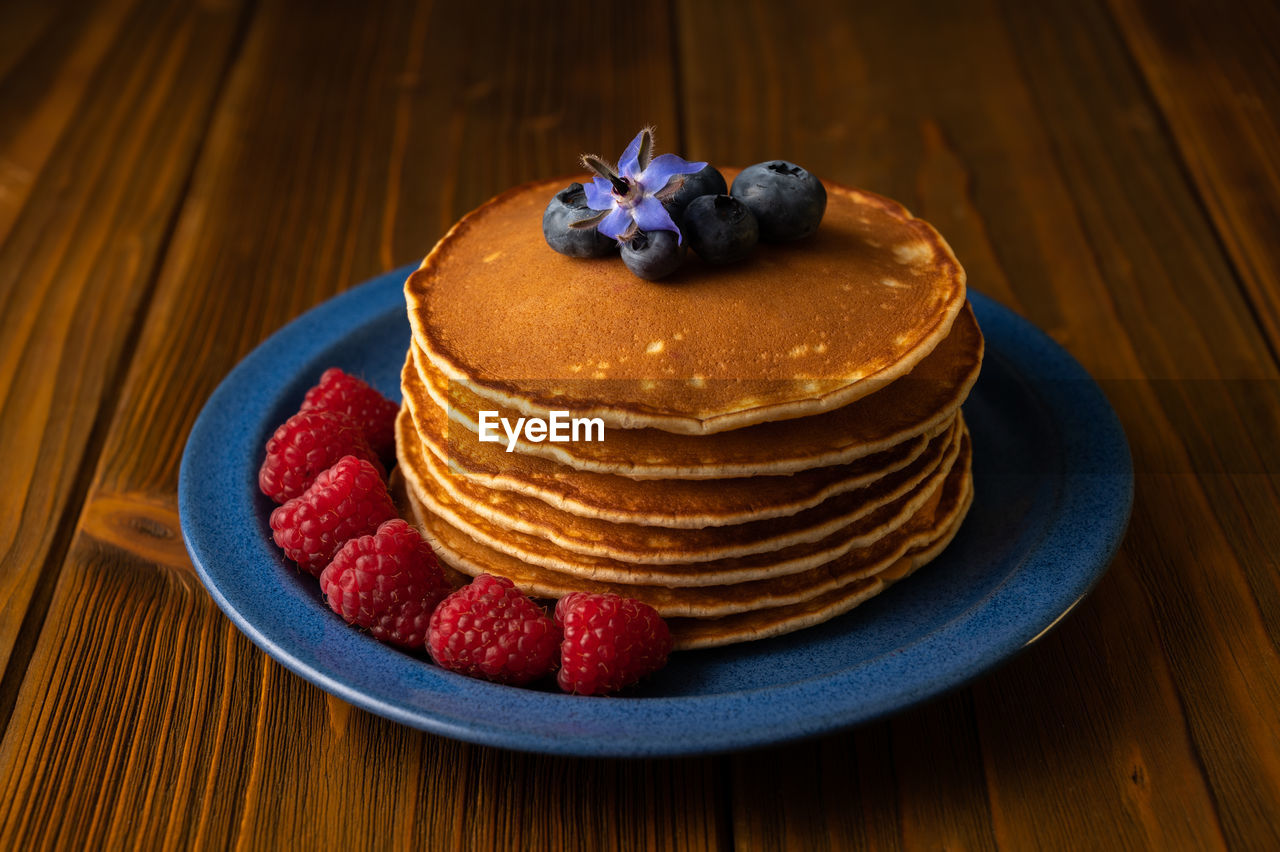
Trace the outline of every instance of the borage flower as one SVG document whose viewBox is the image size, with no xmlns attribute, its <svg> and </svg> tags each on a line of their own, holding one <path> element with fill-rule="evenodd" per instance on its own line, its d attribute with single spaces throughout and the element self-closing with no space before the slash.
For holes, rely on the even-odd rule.
<svg viewBox="0 0 1280 852">
<path fill-rule="evenodd" d="M 584 186 L 587 207 L 600 212 L 595 216 L 574 222 L 572 226 L 581 228 L 594 226 L 604 236 L 626 242 L 638 231 L 673 231 L 680 243 L 683 235 L 662 204 L 682 186 L 685 176 L 701 171 L 708 164 L 704 162 L 691 163 L 671 153 L 652 157 L 653 139 L 652 128 L 645 128 L 632 141 L 623 153 L 615 172 L 605 161 L 594 155 L 583 155 L 582 164 L 596 174 L 591 183 Z"/>
</svg>

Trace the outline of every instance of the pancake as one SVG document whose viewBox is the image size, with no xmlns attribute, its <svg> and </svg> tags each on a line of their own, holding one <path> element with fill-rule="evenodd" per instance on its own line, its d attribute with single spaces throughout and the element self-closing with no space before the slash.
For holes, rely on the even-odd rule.
<svg viewBox="0 0 1280 852">
<path fill-rule="evenodd" d="M 665 618 L 715 618 L 799 604 L 840 591 L 889 569 L 912 551 L 928 547 L 951 530 L 968 503 L 972 490 L 968 436 L 962 442 L 960 457 L 941 485 L 905 524 L 871 544 L 847 552 L 838 559 L 808 571 L 729 585 L 682 587 L 609 583 L 567 575 L 538 567 L 488 547 L 454 527 L 426 506 L 408 478 L 408 497 L 417 520 L 440 559 L 464 574 L 491 573 L 511 579 L 519 588 L 536 597 L 558 598 L 575 591 L 615 593 L 640 600 L 654 607 Z"/>
<path fill-rule="evenodd" d="M 934 435 L 933 431 L 949 429 L 953 421 L 857 461 L 785 475 L 714 479 L 664 479 L 660 488 L 650 480 L 571 469 L 543 457 L 506 452 L 500 444 L 479 442 L 474 433 L 460 427 L 450 430 L 448 417 L 438 405 L 416 402 L 427 396 L 409 355 L 402 375 L 405 403 L 422 444 L 453 473 L 479 486 L 537 499 L 557 509 L 587 518 L 616 523 L 691 529 L 738 524 L 753 520 L 791 515 L 849 491 L 859 489 L 916 461 Z"/>
<path fill-rule="evenodd" d="M 618 584 L 660 584 L 668 586 L 704 586 L 729 584 L 799 573 L 838 559 L 851 551 L 872 544 L 907 522 L 939 489 L 949 473 L 967 451 L 967 435 L 961 423 L 960 439 L 925 481 L 909 493 L 866 514 L 817 540 L 735 557 L 700 560 L 697 554 L 687 554 L 688 561 L 656 564 L 640 564 L 568 551 L 549 541 L 491 523 L 451 498 L 432 478 L 420 476 L 422 449 L 411 446 L 401 446 L 402 468 L 411 496 L 421 504 L 431 517 L 496 552 L 533 566 L 566 575 Z M 399 421 L 397 440 L 406 444 L 413 443 L 402 416 Z M 427 524 L 429 538 L 435 528 Z"/>
<path fill-rule="evenodd" d="M 405 284 L 408 314 L 415 342 L 444 380 L 469 383 L 474 393 L 500 407 L 540 416 L 552 408 L 603 419 L 607 426 L 701 435 L 831 411 L 870 394 L 908 373 L 946 337 L 965 300 L 965 273 L 940 234 L 895 202 L 867 192 L 827 183 L 827 212 L 816 234 L 798 243 L 757 246 L 750 262 L 718 268 L 691 259 L 675 277 L 659 283 L 640 280 L 615 258 L 588 260 L 561 256 L 544 244 L 540 222 L 546 203 L 566 182 L 555 181 L 521 186 L 496 197 L 462 219 L 441 240 Z"/>
<path fill-rule="evenodd" d="M 972 503 L 973 493 L 971 488 L 960 505 L 959 509 L 941 536 L 931 543 L 913 548 L 883 571 L 800 603 L 709 619 L 675 617 L 667 620 L 677 651 L 716 647 L 742 642 L 769 638 L 820 624 L 845 613 L 932 561 L 949 545 L 961 526 Z"/>
<path fill-rule="evenodd" d="M 927 450 L 913 464 L 878 479 L 863 488 L 845 492 L 810 509 L 787 516 L 699 529 L 673 529 L 602 521 L 569 514 L 540 501 L 511 492 L 492 490 L 453 474 L 431 452 L 406 452 L 404 465 L 414 467 L 412 475 L 434 494 L 437 488 L 450 501 L 489 525 L 541 538 L 567 551 L 636 564 L 667 564 L 698 561 L 703 562 L 778 550 L 791 545 L 819 541 L 887 504 L 909 495 L 940 466 L 944 458 L 958 450 L 958 425 L 934 439 Z M 673 480 L 648 480 L 642 484 L 660 495 Z M 404 430 L 413 424 L 407 411 L 402 412 Z"/>
<path fill-rule="evenodd" d="M 588 260 L 563 257 L 545 246 L 541 213 L 561 181 L 522 186 L 492 200 L 455 224 L 404 285 L 412 338 L 402 374 L 403 407 L 395 425 L 402 501 L 451 573 L 504 575 L 533 596 L 557 598 L 574 591 L 612 592 L 647 602 L 669 620 L 678 648 L 705 647 L 770 636 L 818 623 L 846 611 L 935 557 L 954 535 L 972 501 L 971 443 L 960 409 L 980 371 L 984 340 L 965 298 L 965 274 L 940 235 L 896 203 L 859 190 L 827 184 L 827 213 L 817 233 L 798 243 L 758 246 L 749 262 L 713 268 L 692 257 L 670 280 L 641 281 L 615 258 Z M 481 412 L 505 418 L 598 418 L 605 426 L 603 440 L 480 440 Z"/>
<path fill-rule="evenodd" d="M 685 478 L 719 478 L 785 474 L 847 463 L 889 450 L 902 442 L 945 426 L 962 404 L 979 373 L 984 347 L 981 333 L 966 301 L 948 337 L 910 373 L 874 395 L 826 413 L 794 420 L 771 422 L 725 432 L 696 437 L 652 429 L 605 429 L 604 441 L 561 443 L 517 441 L 517 453 L 546 458 L 574 469 L 636 477 Z M 412 346 L 420 383 L 408 382 L 403 391 L 416 407 L 427 402 L 422 393 L 446 410 L 452 423 L 478 434 L 478 410 L 491 403 L 476 395 L 466 382 L 444 380 L 420 349 Z M 505 417 L 519 416 L 508 409 L 496 408 Z M 451 442 L 457 432 L 450 428 Z"/>
</svg>

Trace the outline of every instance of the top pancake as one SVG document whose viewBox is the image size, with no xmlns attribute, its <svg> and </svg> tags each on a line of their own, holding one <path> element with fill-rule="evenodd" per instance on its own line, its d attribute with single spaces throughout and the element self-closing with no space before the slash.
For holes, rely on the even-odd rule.
<svg viewBox="0 0 1280 852">
<path fill-rule="evenodd" d="M 406 298 L 414 339 L 437 371 L 499 405 L 536 416 L 555 409 L 602 419 L 609 427 L 657 429 L 696 436 L 828 411 L 870 394 L 908 372 L 944 339 L 965 300 L 965 274 L 945 242 L 932 227 L 889 199 L 828 183 L 827 213 L 816 235 L 796 243 L 758 246 L 748 261 L 716 268 L 691 258 L 675 276 L 655 284 L 634 276 L 617 257 L 592 260 L 565 257 L 548 248 L 540 230 L 543 209 L 565 180 L 524 185 L 494 198 L 455 224 L 406 283 Z"/>
<path fill-rule="evenodd" d="M 889 449 L 920 434 L 933 433 L 952 419 L 978 376 L 984 350 L 982 334 L 966 302 L 947 337 L 913 371 L 872 396 L 819 415 L 783 421 L 774 421 L 710 435 L 688 436 L 655 429 L 614 429 L 606 432 L 603 441 L 558 443 L 517 440 L 514 453 L 546 458 L 575 469 L 642 478 L 719 478 L 785 474 L 851 462 Z M 419 347 L 413 346 L 411 354 L 418 376 L 402 376 L 402 392 L 422 408 L 435 404 L 447 412 L 450 423 L 462 429 L 449 431 L 449 453 L 459 431 L 478 432 L 478 408 L 485 403 L 466 383 L 442 381 Z M 500 410 L 503 417 L 514 417 L 516 413 Z"/>
</svg>

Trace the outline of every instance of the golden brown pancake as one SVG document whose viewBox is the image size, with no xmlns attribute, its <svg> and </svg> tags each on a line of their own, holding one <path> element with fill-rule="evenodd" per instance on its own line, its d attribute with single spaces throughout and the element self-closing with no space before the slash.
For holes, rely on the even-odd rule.
<svg viewBox="0 0 1280 852">
<path fill-rule="evenodd" d="M 541 232 L 542 209 L 563 184 L 557 181 L 522 186 L 496 197 L 462 219 L 441 240 L 405 285 L 412 336 L 436 371 L 448 381 L 466 382 L 477 395 L 502 407 L 542 416 L 552 408 L 603 419 L 607 425 L 701 435 L 831 411 L 875 392 L 909 372 L 946 337 L 965 300 L 965 274 L 946 243 L 932 227 L 895 202 L 867 192 L 827 183 L 828 203 L 822 225 L 813 236 L 797 243 L 758 246 L 749 262 L 725 267 L 706 266 L 693 259 L 671 279 L 655 283 L 639 279 L 615 258 L 588 260 L 564 257 L 547 246 Z"/>
<path fill-rule="evenodd" d="M 851 462 L 890 449 L 908 439 L 944 427 L 964 400 L 979 372 L 984 348 L 982 335 L 966 302 L 946 339 L 910 373 L 871 396 L 832 411 L 800 419 L 771 422 L 704 436 L 679 435 L 657 429 L 605 429 L 603 441 L 563 443 L 518 441 L 516 452 L 547 458 L 574 469 L 636 477 L 707 478 L 778 475 Z M 462 381 L 445 382 L 419 349 L 414 352 L 420 383 L 407 382 L 402 390 L 416 404 L 425 402 L 422 391 L 446 409 L 452 423 L 477 433 L 477 408 L 491 404 L 477 397 Z M 517 417 L 510 409 L 494 408 L 505 417 Z"/>
<path fill-rule="evenodd" d="M 973 491 L 970 487 L 949 525 L 935 541 L 912 549 L 880 573 L 856 581 L 800 603 L 746 612 L 719 618 L 673 618 L 667 620 L 677 650 L 685 650 L 714 647 L 777 636 L 819 624 L 847 612 L 935 559 L 950 543 L 959 529 L 972 503 Z"/>
<path fill-rule="evenodd" d="M 694 586 L 723 585 L 799 573 L 822 565 L 871 544 L 905 524 L 940 489 L 948 474 L 967 454 L 967 435 L 961 422 L 960 441 L 953 445 L 945 458 L 916 489 L 840 527 L 821 539 L 740 556 L 703 560 L 691 553 L 690 561 L 644 564 L 568 551 L 547 540 L 491 523 L 452 498 L 433 478 L 421 476 L 423 450 L 410 446 L 401 446 L 402 469 L 410 493 L 433 519 L 493 550 L 530 565 L 561 574 L 618 584 L 659 584 L 669 586 Z M 403 416 L 398 422 L 398 442 L 412 444 Z M 434 529 L 429 523 L 427 533 L 431 537 Z"/>
<path fill-rule="evenodd" d="M 916 461 L 935 434 L 925 433 L 853 462 L 785 475 L 713 479 L 639 479 L 572 469 L 545 458 L 519 453 L 507 453 L 500 444 L 478 442 L 475 434 L 460 426 L 450 430 L 446 413 L 436 404 L 415 402 L 427 396 L 409 356 L 402 377 L 405 401 L 423 446 L 458 476 L 487 488 L 535 498 L 565 512 L 614 523 L 697 529 L 790 515 L 815 506 L 825 500 L 865 486 Z M 953 421 L 945 421 L 940 431 L 950 428 Z"/>
<path fill-rule="evenodd" d="M 911 551 L 929 547 L 948 531 L 967 505 L 972 489 L 969 446 L 966 436 L 959 459 L 942 484 L 904 525 L 869 545 L 851 550 L 835 561 L 804 572 L 722 586 L 669 587 L 662 585 L 620 584 L 582 578 L 534 566 L 485 546 L 432 512 L 420 499 L 410 477 L 407 492 L 417 520 L 439 556 L 453 568 L 466 574 L 492 573 L 510 578 L 518 587 L 535 596 L 558 598 L 575 591 L 619 594 L 646 602 L 665 617 L 719 618 L 733 614 L 800 604 L 840 590 L 890 569 Z"/>
<path fill-rule="evenodd" d="M 675 529 L 608 522 L 566 513 L 536 499 L 512 492 L 493 490 L 452 473 L 431 452 L 407 451 L 403 456 L 407 475 L 425 484 L 423 490 L 443 504 L 441 512 L 453 507 L 465 517 L 479 519 L 485 529 L 494 527 L 541 538 L 566 551 L 629 563 L 649 565 L 712 561 L 777 550 L 793 545 L 820 541 L 883 506 L 907 497 L 937 470 L 944 460 L 958 451 L 959 425 L 934 439 L 923 455 L 907 467 L 880 478 L 861 489 L 847 491 L 812 508 L 786 516 L 700 529 Z M 643 484 L 660 494 L 673 480 L 649 480 Z M 407 434 L 413 423 L 406 410 L 401 412 L 402 427 Z"/>
</svg>

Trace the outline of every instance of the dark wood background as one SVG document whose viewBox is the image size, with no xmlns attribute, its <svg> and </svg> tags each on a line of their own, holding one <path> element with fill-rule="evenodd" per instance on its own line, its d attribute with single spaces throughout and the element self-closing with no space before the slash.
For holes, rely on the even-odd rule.
<svg viewBox="0 0 1280 852">
<path fill-rule="evenodd" d="M 1264 0 L 1226 4 L 1140 0 L 809 2 L 336 3 L 295 0 L 104 0 L 94 3 L 9 0 L 0 7 L 0 453 L 0 848 L 123 846 L 676 849 L 1270 847 L 1280 844 L 1280 390 L 1280 6 Z M 1129 537 L 1098 590 L 1034 648 L 971 686 L 893 718 L 825 739 L 728 757 L 633 762 L 554 759 L 466 745 L 390 724 L 328 696 L 272 663 L 222 617 L 196 578 L 182 544 L 175 500 L 178 462 L 192 422 L 215 385 L 248 350 L 301 311 L 375 274 L 420 258 L 459 215 L 513 183 L 568 172 L 584 149 L 612 155 L 645 123 L 657 124 L 660 148 L 731 165 L 785 155 L 826 177 L 897 197 L 944 232 L 978 288 L 1045 328 L 1104 383 L 1132 442 L 1139 482 Z"/>
</svg>

